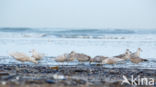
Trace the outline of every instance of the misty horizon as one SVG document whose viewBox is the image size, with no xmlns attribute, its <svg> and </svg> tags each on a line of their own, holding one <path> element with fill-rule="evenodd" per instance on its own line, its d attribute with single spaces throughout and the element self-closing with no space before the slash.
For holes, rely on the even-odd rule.
<svg viewBox="0 0 156 87">
<path fill-rule="evenodd" d="M 16 0 L 12 1 L 8 0 L 1 0 L 0 3 L 0 27 L 20 27 L 41 28 L 83 28 L 110 29 L 156 29 L 156 5 L 155 7 L 156 1 L 154 0 L 109 0 L 111 1 L 100 0 L 96 1 L 92 0 L 87 0 L 83 1 L 83 0 L 76 1 L 70 0 L 62 1 L 48 0 L 44 1 L 40 0 Z"/>
</svg>

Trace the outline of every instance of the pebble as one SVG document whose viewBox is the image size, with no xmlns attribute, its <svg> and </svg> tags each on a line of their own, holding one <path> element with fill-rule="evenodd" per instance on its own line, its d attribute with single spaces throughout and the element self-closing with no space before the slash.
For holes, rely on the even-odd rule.
<svg viewBox="0 0 156 87">
<path fill-rule="evenodd" d="M 47 82 L 45 83 L 53 84 L 57 83 L 53 80 L 49 79 L 45 81 Z"/>
<path fill-rule="evenodd" d="M 2 81 L 1 83 L 2 85 L 6 85 L 7 82 L 6 81 Z"/>
<path fill-rule="evenodd" d="M 146 76 L 156 78 L 156 70 L 137 69 L 119 68 L 107 68 L 100 66 L 80 66 L 76 67 L 70 66 L 62 66 L 64 67 L 59 66 L 59 68 L 56 67 L 54 68 L 50 66 L 36 66 L 17 64 L 19 65 L 0 65 L 0 80 L 5 82 L 1 82 L 1 84 L 9 84 L 10 81 L 15 81 L 19 83 L 20 84 L 24 83 L 27 84 L 48 84 L 50 85 L 59 84 L 57 83 L 62 84 L 70 86 L 73 86 L 84 85 L 88 83 L 91 83 L 95 85 L 101 85 L 107 83 L 111 79 L 115 81 L 121 80 L 122 79 L 122 75 L 125 75 L 129 77 L 132 75 L 136 76 L 137 75 L 141 74 L 142 76 Z M 112 83 L 115 84 L 120 84 L 118 83 Z M 15 69 L 18 68 L 18 71 Z M 66 78 L 69 77 L 71 78 Z M 113 84 L 112 87 L 114 86 Z M 13 72 L 15 73 L 12 73 Z"/>
</svg>

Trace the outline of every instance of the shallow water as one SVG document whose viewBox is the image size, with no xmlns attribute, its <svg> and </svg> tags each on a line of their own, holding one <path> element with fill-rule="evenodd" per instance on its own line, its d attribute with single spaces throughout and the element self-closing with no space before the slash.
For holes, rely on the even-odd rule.
<svg viewBox="0 0 156 87">
<path fill-rule="evenodd" d="M 28 64 L 34 66 L 59 66 L 57 65 L 62 66 L 85 66 L 83 65 L 88 66 L 96 66 L 97 64 L 98 63 L 93 63 L 89 64 L 89 62 L 81 63 L 77 62 L 79 61 L 67 62 L 62 63 L 58 62 L 55 62 L 53 57 L 45 57 L 41 60 L 39 60 L 39 64 L 36 64 L 38 65 L 28 62 L 20 62 L 11 57 L 1 56 L 0 59 L 0 64 L 12 64 L 10 65 L 19 64 Z M 110 64 L 99 65 L 107 68 L 132 68 L 136 69 L 134 68 L 141 69 L 156 69 L 156 65 L 155 67 L 156 61 L 152 59 L 149 59 L 149 61 L 140 63 L 138 64 L 133 64 L 133 63 L 129 61 L 125 61 L 117 64 L 109 65 Z"/>
</svg>

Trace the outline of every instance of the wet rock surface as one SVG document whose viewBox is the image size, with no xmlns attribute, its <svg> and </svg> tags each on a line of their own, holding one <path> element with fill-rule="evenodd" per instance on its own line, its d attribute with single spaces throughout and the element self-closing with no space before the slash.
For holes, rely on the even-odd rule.
<svg viewBox="0 0 156 87">
<path fill-rule="evenodd" d="M 156 79 L 156 70 L 154 69 L 149 69 L 129 68 L 108 68 L 101 66 L 91 65 L 93 66 L 87 66 L 83 65 L 79 66 L 41 66 L 35 65 L 17 64 L 11 65 L 13 64 L 1 64 L 0 67 L 0 87 L 45 87 L 131 87 L 131 85 L 127 84 L 120 85 L 123 80 L 123 75 L 130 79 L 132 75 L 135 77 L 139 75 L 141 77 L 145 77 L 152 78 Z M 155 87 L 153 86 L 137 86 L 140 87 Z"/>
</svg>

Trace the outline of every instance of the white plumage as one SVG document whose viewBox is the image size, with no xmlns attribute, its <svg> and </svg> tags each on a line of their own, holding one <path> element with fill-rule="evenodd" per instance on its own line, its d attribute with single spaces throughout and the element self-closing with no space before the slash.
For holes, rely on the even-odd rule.
<svg viewBox="0 0 156 87">
<path fill-rule="evenodd" d="M 38 63 L 34 58 L 30 57 L 27 55 L 21 52 L 16 52 L 8 54 L 17 60 L 23 62 L 30 61 L 28 62 Z"/>
</svg>

